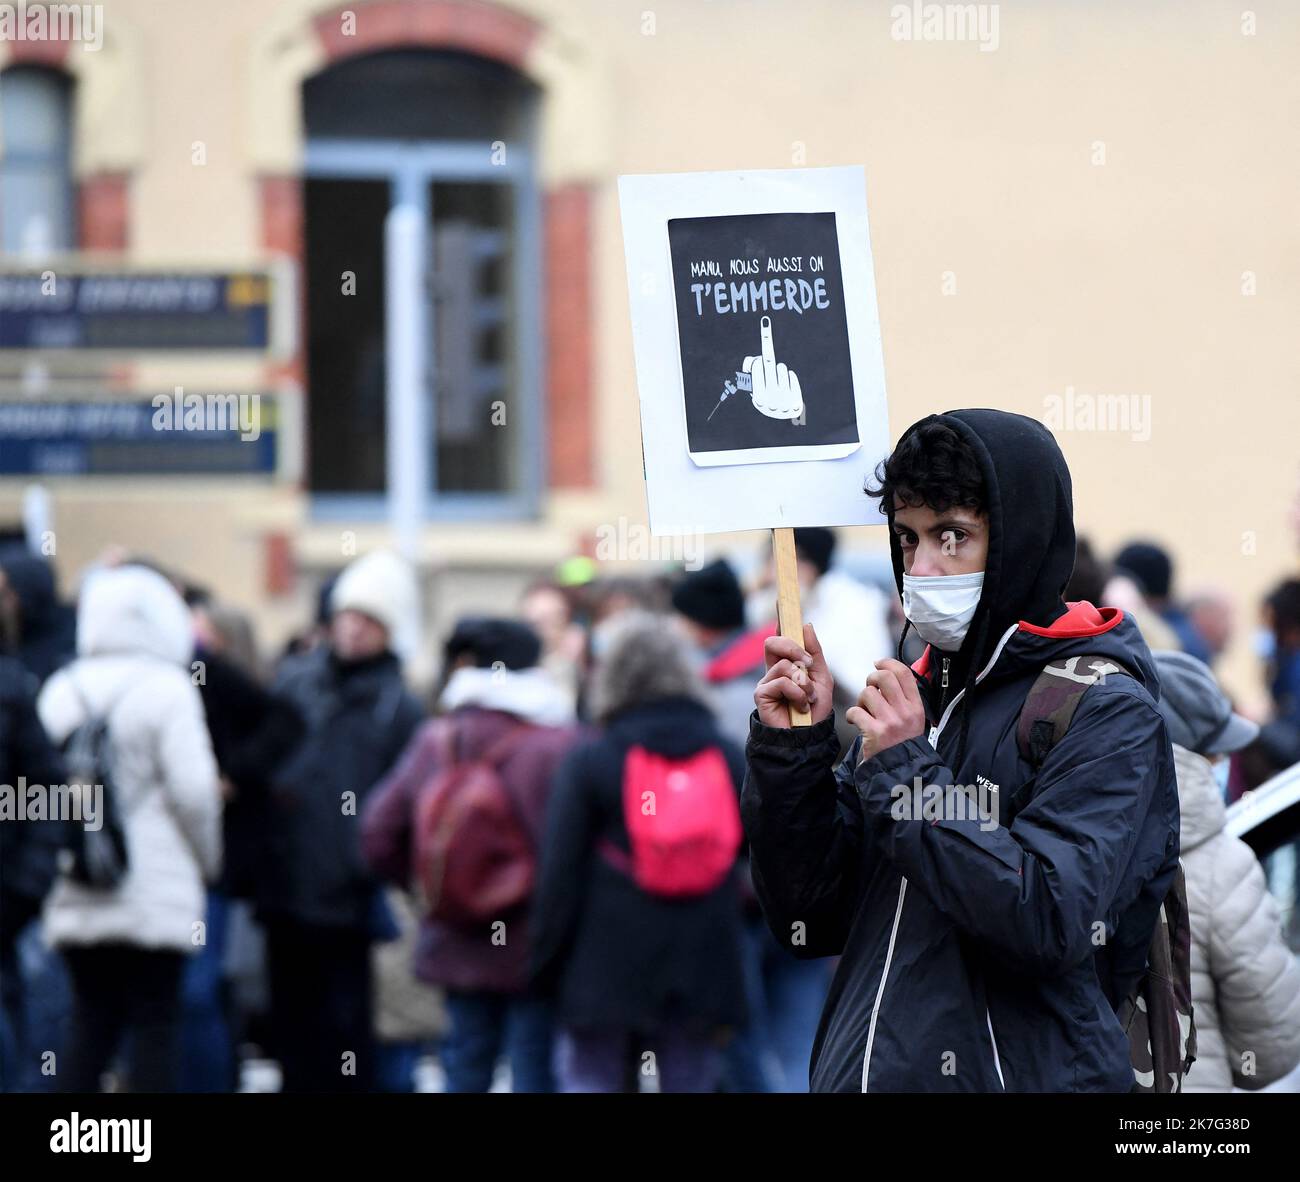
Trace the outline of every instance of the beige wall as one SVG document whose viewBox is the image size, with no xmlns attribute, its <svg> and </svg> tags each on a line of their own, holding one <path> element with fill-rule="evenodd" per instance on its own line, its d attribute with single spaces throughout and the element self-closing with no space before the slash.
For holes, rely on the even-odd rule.
<svg viewBox="0 0 1300 1182">
<path fill-rule="evenodd" d="M 534 0 L 516 6 L 548 22 L 549 35 L 532 66 L 548 87 L 544 170 L 599 182 L 594 265 L 600 485 L 593 493 L 552 496 L 541 528 L 430 529 L 429 546 L 445 560 L 521 566 L 562 556 L 582 532 L 623 515 L 644 522 L 639 439 L 615 178 L 619 172 L 865 164 L 894 434 L 925 412 L 962 405 L 988 405 L 1044 417 L 1052 395 L 1131 396 L 1150 417 L 1148 439 L 1122 431 L 1057 431 L 1074 474 L 1078 524 L 1108 551 L 1135 533 L 1156 536 L 1176 552 L 1183 588 L 1211 582 L 1235 593 L 1242 608 L 1240 643 L 1226 669 L 1234 690 L 1258 703 L 1261 693 L 1244 645 L 1259 594 L 1297 566 L 1297 530 L 1288 523 L 1300 481 L 1300 362 L 1294 345 L 1300 302 L 1294 111 L 1300 103 L 1300 6 L 1283 0 L 1253 2 L 1258 32 L 1242 36 L 1242 4 L 1185 0 L 1001 3 L 996 52 L 972 44 L 894 41 L 889 4 L 840 0 Z M 257 247 L 256 167 L 293 151 L 294 125 L 273 111 L 286 77 L 311 65 L 301 28 L 311 0 L 227 0 L 220 4 L 107 0 L 109 34 L 120 21 L 121 55 L 132 55 L 141 125 L 104 122 L 100 153 L 141 156 L 133 187 L 133 252 L 142 259 L 245 257 Z M 250 534 L 269 518 L 290 529 L 304 520 L 302 498 L 290 493 L 185 494 L 191 515 L 162 518 L 153 492 L 92 510 L 76 487 L 56 488 L 70 565 L 108 530 L 163 547 L 238 598 L 257 601 Z M 303 557 L 328 562 L 338 529 L 300 531 Z M 192 141 L 205 141 L 208 164 L 191 164 Z M 1258 295 L 1241 294 L 1246 271 L 1254 272 Z M 883 545 L 877 531 L 854 543 Z"/>
</svg>

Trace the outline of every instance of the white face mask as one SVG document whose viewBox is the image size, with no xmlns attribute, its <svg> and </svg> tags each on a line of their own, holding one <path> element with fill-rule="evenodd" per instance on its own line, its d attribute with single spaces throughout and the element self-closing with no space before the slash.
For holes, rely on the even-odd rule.
<svg viewBox="0 0 1300 1182">
<path fill-rule="evenodd" d="M 903 574 L 903 601 L 904 613 L 919 636 L 928 643 L 943 651 L 952 652 L 961 647 L 980 600 L 984 575 L 983 571 L 961 575 L 916 577 Z"/>
</svg>

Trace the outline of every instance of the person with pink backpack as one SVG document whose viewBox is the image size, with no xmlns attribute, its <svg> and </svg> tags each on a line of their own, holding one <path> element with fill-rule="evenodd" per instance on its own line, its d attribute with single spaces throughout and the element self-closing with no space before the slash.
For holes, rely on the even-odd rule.
<svg viewBox="0 0 1300 1182">
<path fill-rule="evenodd" d="M 440 1050 L 448 1092 L 487 1092 L 493 1081 L 498 1057 L 509 1059 L 513 1092 L 552 1091 L 550 1006 L 527 990 L 533 895 L 540 840 L 554 771 L 577 737 L 571 700 L 540 663 L 540 638 L 524 622 L 475 616 L 459 621 L 445 647 L 446 679 L 438 700 L 442 713 L 421 727 L 387 778 L 374 789 L 362 815 L 362 851 L 373 871 L 401 888 L 413 890 L 422 915 L 415 962 L 416 977 L 445 990 L 450 1029 Z"/>
<path fill-rule="evenodd" d="M 722 736 L 688 664 L 682 643 L 665 618 L 632 611 L 614 625 L 592 686 L 591 711 L 602 732 L 567 755 L 553 786 L 534 912 L 533 982 L 556 1000 L 556 1076 L 561 1092 L 661 1091 L 706 1092 L 717 1089 L 725 1040 L 744 1020 L 740 901 L 735 867 L 742 837 L 738 803 L 744 763 L 740 750 Z"/>
</svg>

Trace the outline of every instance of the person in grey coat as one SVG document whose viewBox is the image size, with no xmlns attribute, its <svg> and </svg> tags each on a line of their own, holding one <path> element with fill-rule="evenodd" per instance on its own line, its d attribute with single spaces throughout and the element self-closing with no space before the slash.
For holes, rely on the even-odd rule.
<svg viewBox="0 0 1300 1182">
<path fill-rule="evenodd" d="M 1300 1061 L 1300 965 L 1282 937 L 1278 907 L 1268 892 L 1263 871 L 1250 847 L 1226 832 L 1224 798 L 1215 777 L 1214 763 L 1253 741 L 1259 727 L 1234 713 L 1206 664 L 1183 652 L 1156 652 L 1160 683 L 1159 709 L 1165 718 L 1174 751 L 1181 815 L 1181 847 L 1192 932 L 1191 962 L 1194 1017 L 1199 1055 L 1184 1080 L 1184 1092 L 1216 1092 L 1261 1088 L 1289 1073 Z"/>
</svg>

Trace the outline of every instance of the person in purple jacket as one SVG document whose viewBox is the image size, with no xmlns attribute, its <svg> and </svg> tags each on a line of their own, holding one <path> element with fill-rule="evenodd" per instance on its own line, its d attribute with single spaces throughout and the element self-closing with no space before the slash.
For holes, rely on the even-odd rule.
<svg viewBox="0 0 1300 1182">
<path fill-rule="evenodd" d="M 445 647 L 447 677 L 438 702 L 445 713 L 422 726 L 389 776 L 374 789 L 362 815 L 362 850 L 374 871 L 400 887 L 409 887 L 415 874 L 412 856 L 416 807 L 423 791 L 444 768 L 449 749 L 461 760 L 477 760 L 496 747 L 493 763 L 532 840 L 534 853 L 539 849 L 554 770 L 578 737 L 570 699 L 540 664 L 540 639 L 527 625 L 513 620 L 475 617 L 459 621 Z M 445 988 L 450 1028 L 441 1050 L 448 1092 L 486 1092 L 491 1086 L 498 1057 L 504 1054 L 510 1062 L 512 1091 L 552 1092 L 550 1006 L 528 992 L 531 899 L 487 923 L 455 924 L 427 915 L 422 920 L 414 970 L 421 980 Z"/>
</svg>

